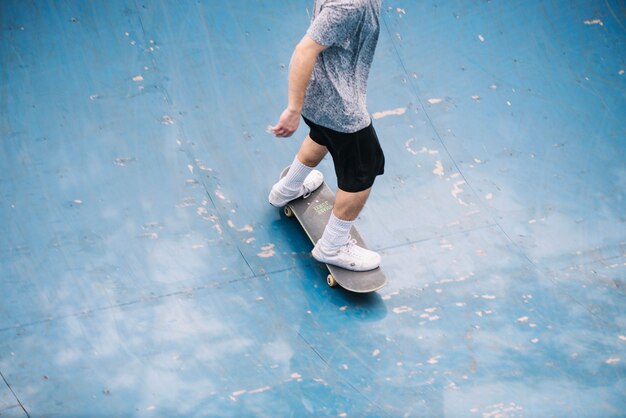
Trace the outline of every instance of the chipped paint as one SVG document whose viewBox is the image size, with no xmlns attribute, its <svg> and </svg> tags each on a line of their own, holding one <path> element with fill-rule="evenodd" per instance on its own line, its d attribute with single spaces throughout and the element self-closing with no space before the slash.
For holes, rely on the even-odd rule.
<svg viewBox="0 0 626 418">
<path fill-rule="evenodd" d="M 406 112 L 406 108 L 402 107 L 400 108 L 399 108 L 377 112 L 373 113 L 372 116 L 373 119 L 379 119 L 384 118 L 388 116 L 393 116 L 402 115 Z"/>
<path fill-rule="evenodd" d="M 411 307 L 405 306 L 401 306 L 393 309 L 393 312 L 397 314 L 403 314 L 401 313 L 411 312 L 413 309 Z"/>
<path fill-rule="evenodd" d="M 467 183 L 463 180 L 459 180 L 461 181 L 458 181 L 453 184 L 453 188 L 451 192 L 451 194 L 459 203 L 460 204 L 464 206 L 465 206 L 469 205 L 459 197 L 460 194 L 465 191 L 459 187 Z"/>
<path fill-rule="evenodd" d="M 443 177 L 445 174 L 442 162 L 439 160 L 437 160 L 435 164 L 435 168 L 431 172 L 441 177 Z"/>
<path fill-rule="evenodd" d="M 602 20 L 600 19 L 594 19 L 592 20 L 585 20 L 584 23 L 586 25 L 595 25 L 604 26 L 604 24 Z"/>
<path fill-rule="evenodd" d="M 258 256 L 262 258 L 266 258 L 273 257 L 275 254 L 275 244 L 268 244 L 266 245 L 261 247 L 262 252 L 257 253 L 257 257 Z"/>
</svg>

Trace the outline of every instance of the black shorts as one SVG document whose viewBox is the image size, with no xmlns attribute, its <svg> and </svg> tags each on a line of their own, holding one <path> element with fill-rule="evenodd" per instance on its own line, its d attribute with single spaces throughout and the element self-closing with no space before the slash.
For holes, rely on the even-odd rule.
<svg viewBox="0 0 626 418">
<path fill-rule="evenodd" d="M 338 186 L 342 190 L 348 192 L 359 192 L 370 188 L 374 183 L 375 177 L 384 173 L 385 158 L 375 131 L 372 124 L 354 133 L 343 133 L 318 125 L 303 117 L 310 130 L 309 136 L 312 140 L 328 149 L 333 159 Z"/>
</svg>

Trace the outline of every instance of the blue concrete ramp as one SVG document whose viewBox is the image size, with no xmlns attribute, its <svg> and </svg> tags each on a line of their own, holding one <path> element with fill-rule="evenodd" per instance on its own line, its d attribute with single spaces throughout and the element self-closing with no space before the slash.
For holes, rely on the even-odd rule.
<svg viewBox="0 0 626 418">
<path fill-rule="evenodd" d="M 335 417 L 626 417 L 626 11 L 623 1 L 384 1 L 380 41 L 370 79 L 369 108 L 387 157 L 387 167 L 357 225 L 369 245 L 382 253 L 389 284 L 378 293 L 361 296 L 325 286 L 325 268 L 310 258 L 311 245 L 300 226 L 267 203 L 267 193 L 282 168 L 290 162 L 306 132 L 303 125 L 294 138 L 279 140 L 265 132 L 286 105 L 286 84 L 291 50 L 306 30 L 312 6 L 311 0 L 257 1 L 1 1 L 0 10 L 0 416 L 13 417 Z M 332 188 L 337 187 L 330 159 L 320 165 Z"/>
</svg>

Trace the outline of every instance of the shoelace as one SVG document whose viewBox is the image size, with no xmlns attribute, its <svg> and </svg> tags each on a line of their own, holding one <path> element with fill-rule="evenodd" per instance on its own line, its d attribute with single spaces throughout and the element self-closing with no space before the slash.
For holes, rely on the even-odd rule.
<svg viewBox="0 0 626 418">
<path fill-rule="evenodd" d="M 303 199 L 305 199 L 309 197 L 311 195 L 312 191 L 307 187 L 303 185 L 304 193 L 302 196 Z"/>
<path fill-rule="evenodd" d="M 350 235 L 348 235 L 348 241 L 345 245 L 347 253 L 360 256 L 363 255 L 356 252 L 354 250 L 354 248 L 357 247 L 357 241 Z"/>
</svg>

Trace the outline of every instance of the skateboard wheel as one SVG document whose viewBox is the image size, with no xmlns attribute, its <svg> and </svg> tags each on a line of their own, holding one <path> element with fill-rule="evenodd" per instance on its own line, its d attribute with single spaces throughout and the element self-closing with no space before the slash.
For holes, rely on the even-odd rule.
<svg viewBox="0 0 626 418">
<path fill-rule="evenodd" d="M 333 275 L 332 274 L 328 274 L 327 278 L 327 282 L 328 286 L 333 287 L 334 287 L 338 284 L 337 283 Z"/>
<path fill-rule="evenodd" d="M 292 210 L 289 206 L 285 206 L 283 210 L 285 215 L 290 218 L 294 216 L 294 214 Z"/>
</svg>

